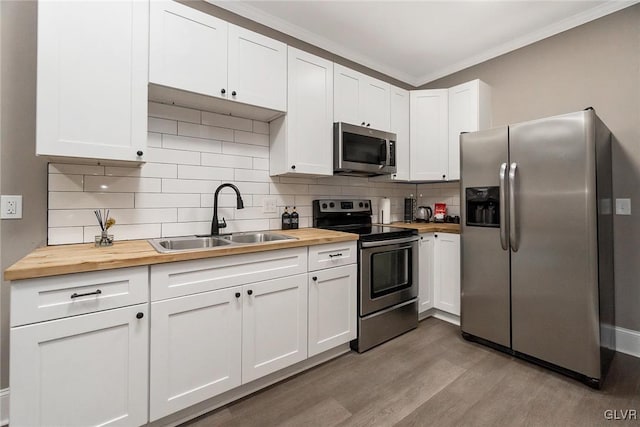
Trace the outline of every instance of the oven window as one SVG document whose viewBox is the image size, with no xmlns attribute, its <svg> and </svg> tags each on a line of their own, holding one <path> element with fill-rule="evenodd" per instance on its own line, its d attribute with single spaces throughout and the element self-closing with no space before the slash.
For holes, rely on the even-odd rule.
<svg viewBox="0 0 640 427">
<path fill-rule="evenodd" d="M 345 161 L 369 164 L 378 165 L 386 161 L 386 140 L 367 136 L 359 135 L 347 132 L 343 132 L 343 160 Z"/>
<path fill-rule="evenodd" d="M 380 297 L 411 286 L 411 252 L 409 248 L 406 249 L 395 250 L 384 252 L 375 253 L 371 255 L 371 290 L 373 298 Z"/>
</svg>

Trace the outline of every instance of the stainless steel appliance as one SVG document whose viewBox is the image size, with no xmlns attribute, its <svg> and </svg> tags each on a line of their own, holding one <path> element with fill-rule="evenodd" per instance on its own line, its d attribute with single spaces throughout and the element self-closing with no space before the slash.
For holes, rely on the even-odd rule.
<svg viewBox="0 0 640 427">
<path fill-rule="evenodd" d="M 342 122 L 334 123 L 334 174 L 354 176 L 374 176 L 396 173 L 396 151 L 395 147 L 396 135 L 392 133 L 377 130 L 364 126 L 358 126 Z"/>
<path fill-rule="evenodd" d="M 358 286 L 358 338 L 351 343 L 352 348 L 359 352 L 363 352 L 373 347 L 416 327 L 418 322 L 418 238 L 417 231 L 395 227 L 372 225 L 371 200 L 313 200 L 313 223 L 314 227 L 350 232 L 360 235 L 358 243 L 358 261 L 359 265 Z"/>
<path fill-rule="evenodd" d="M 592 109 L 584 111 L 461 135 L 462 269 L 461 327 L 464 338 L 477 340 L 580 379 L 593 387 L 599 387 L 606 373 L 614 349 L 613 238 L 611 156 L 611 134 Z"/>
<path fill-rule="evenodd" d="M 419 206 L 416 210 L 416 222 L 429 222 L 433 214 L 431 207 L 427 206 Z"/>
</svg>

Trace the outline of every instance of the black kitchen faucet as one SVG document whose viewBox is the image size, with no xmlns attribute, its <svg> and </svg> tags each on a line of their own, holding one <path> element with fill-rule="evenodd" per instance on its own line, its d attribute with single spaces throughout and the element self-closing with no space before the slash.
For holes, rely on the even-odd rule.
<svg viewBox="0 0 640 427">
<path fill-rule="evenodd" d="M 211 235 L 219 235 L 219 229 L 226 228 L 227 225 L 224 216 L 222 222 L 218 222 L 218 195 L 221 190 L 226 187 L 232 188 L 235 192 L 237 196 L 237 209 L 243 209 L 244 205 L 239 189 L 234 185 L 230 183 L 223 183 L 215 189 L 214 198 L 214 206 L 212 222 L 211 229 Z"/>
</svg>

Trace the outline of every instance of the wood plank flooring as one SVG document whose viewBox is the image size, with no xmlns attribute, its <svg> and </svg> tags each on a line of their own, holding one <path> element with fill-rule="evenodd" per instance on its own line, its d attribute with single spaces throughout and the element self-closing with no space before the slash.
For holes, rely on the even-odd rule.
<svg viewBox="0 0 640 427">
<path fill-rule="evenodd" d="M 640 359 L 617 353 L 602 391 L 594 390 L 577 381 L 477 344 L 467 342 L 460 338 L 459 327 L 431 318 L 426 320 L 415 330 L 362 354 L 352 352 L 185 424 L 189 427 L 235 426 L 483 426 L 565 426 L 640 425 Z M 619 410 L 636 409 L 639 419 L 628 421 L 607 421 L 603 415 L 606 409 Z"/>
</svg>

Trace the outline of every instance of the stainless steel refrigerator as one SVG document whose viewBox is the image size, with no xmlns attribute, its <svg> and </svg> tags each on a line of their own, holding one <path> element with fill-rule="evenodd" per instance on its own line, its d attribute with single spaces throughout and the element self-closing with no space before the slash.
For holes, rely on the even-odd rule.
<svg viewBox="0 0 640 427">
<path fill-rule="evenodd" d="M 461 330 L 465 338 L 478 341 L 578 378 L 594 387 L 600 387 L 615 347 L 613 328 L 614 323 L 613 228 L 611 164 L 611 133 L 591 108 L 583 111 L 461 135 L 461 266 Z"/>
</svg>

